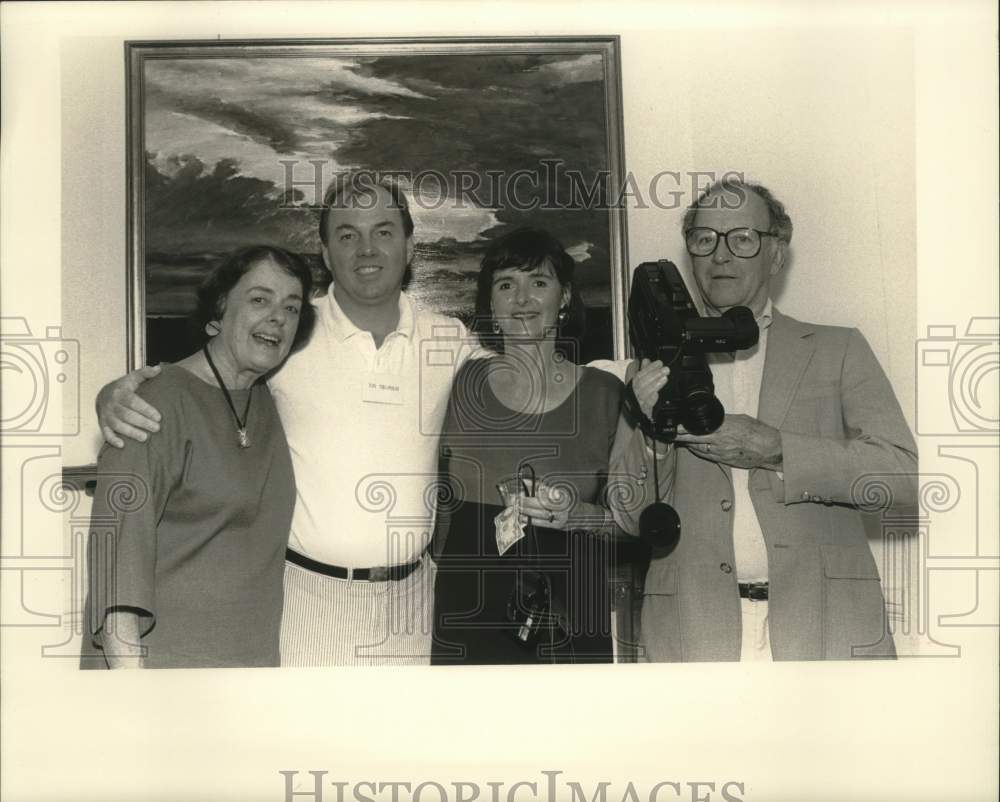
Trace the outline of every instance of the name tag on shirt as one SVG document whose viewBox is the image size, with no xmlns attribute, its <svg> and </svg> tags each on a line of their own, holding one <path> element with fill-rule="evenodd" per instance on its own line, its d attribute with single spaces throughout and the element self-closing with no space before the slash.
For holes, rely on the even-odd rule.
<svg viewBox="0 0 1000 802">
<path fill-rule="evenodd" d="M 404 404 L 404 393 L 400 377 L 392 374 L 378 373 L 369 373 L 364 380 L 363 397 L 364 402 L 381 404 L 400 405 Z"/>
</svg>

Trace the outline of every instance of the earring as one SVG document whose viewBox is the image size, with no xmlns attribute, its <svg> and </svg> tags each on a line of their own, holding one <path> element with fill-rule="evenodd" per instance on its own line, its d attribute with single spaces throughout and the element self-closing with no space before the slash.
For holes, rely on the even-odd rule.
<svg viewBox="0 0 1000 802">
<path fill-rule="evenodd" d="M 205 331 L 210 337 L 218 335 L 221 331 L 221 325 L 216 321 L 211 321 L 205 325 Z"/>
<path fill-rule="evenodd" d="M 560 309 L 560 310 L 557 316 L 557 320 L 560 325 L 564 325 L 568 318 L 568 310 L 564 307 Z"/>
</svg>

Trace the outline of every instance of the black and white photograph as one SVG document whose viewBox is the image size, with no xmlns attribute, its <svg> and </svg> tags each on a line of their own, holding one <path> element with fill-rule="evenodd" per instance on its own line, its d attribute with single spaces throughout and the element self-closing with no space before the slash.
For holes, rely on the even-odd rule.
<svg viewBox="0 0 1000 802">
<path fill-rule="evenodd" d="M 360 3 L 3 3 L 2 522 L 3 798 L 22 800 L 616 800 L 991 799 L 998 793 L 1000 574 L 1000 344 L 997 10 L 984 2 L 869 4 Z"/>
</svg>

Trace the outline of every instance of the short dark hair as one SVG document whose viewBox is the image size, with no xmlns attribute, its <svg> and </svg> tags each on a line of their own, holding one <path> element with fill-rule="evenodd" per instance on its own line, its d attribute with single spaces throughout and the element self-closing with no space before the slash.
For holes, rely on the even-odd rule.
<svg viewBox="0 0 1000 802">
<path fill-rule="evenodd" d="M 329 230 L 329 209 L 334 208 L 346 208 L 346 202 L 357 197 L 375 198 L 379 187 L 389 194 L 391 201 L 390 208 L 398 209 L 401 216 L 404 234 L 407 239 L 413 236 L 414 224 L 406 196 L 398 184 L 387 176 L 380 176 L 372 171 L 355 171 L 336 174 L 327 187 L 319 213 L 319 233 L 321 245 L 326 247 Z M 401 284 L 404 290 L 412 278 L 412 267 L 408 264 L 404 273 Z"/>
<path fill-rule="evenodd" d="M 392 208 L 398 208 L 401 215 L 405 237 L 412 237 L 414 226 L 407 198 L 398 184 L 387 177 L 381 176 L 369 171 L 342 172 L 335 175 L 325 191 L 319 219 L 319 234 L 322 245 L 327 243 L 329 210 L 333 208 L 345 208 L 346 201 L 359 196 L 374 197 L 379 188 L 384 189 L 389 195 L 392 201 Z"/>
<path fill-rule="evenodd" d="M 229 293 L 246 273 L 259 263 L 271 261 L 301 283 L 303 299 L 299 316 L 298 326 L 292 341 L 291 352 L 298 351 L 308 340 L 315 326 L 316 312 L 310 301 L 313 289 L 312 271 L 306 261 L 298 255 L 279 247 L 268 245 L 254 245 L 241 248 L 231 253 L 213 269 L 197 290 L 197 305 L 192 317 L 192 328 L 199 345 L 207 341 L 206 325 L 221 318 L 224 312 L 226 299 Z"/>
<path fill-rule="evenodd" d="M 745 199 L 746 192 L 752 192 L 763 200 L 768 209 L 770 223 L 769 230 L 778 236 L 779 241 L 789 244 L 792 237 L 793 229 L 792 221 L 784 206 L 767 187 L 759 183 L 746 181 L 735 175 L 730 175 L 706 188 L 687 209 L 683 218 L 682 229 L 685 233 L 692 228 L 698 211 L 705 206 L 705 200 L 711 195 L 717 192 L 723 192 L 739 197 L 741 202 Z"/>
<path fill-rule="evenodd" d="M 487 249 L 483 257 L 477 281 L 476 309 L 472 327 L 485 347 L 503 354 L 503 336 L 493 331 L 494 321 L 491 306 L 491 297 L 494 275 L 498 270 L 515 269 L 526 272 L 534 269 L 545 263 L 550 264 L 562 288 L 570 287 L 570 298 L 565 321 L 559 324 L 556 334 L 556 350 L 568 358 L 576 357 L 585 332 L 586 312 L 582 299 L 574 281 L 575 261 L 565 250 L 559 240 L 547 231 L 539 228 L 523 227 L 510 232 L 495 240 Z"/>
</svg>

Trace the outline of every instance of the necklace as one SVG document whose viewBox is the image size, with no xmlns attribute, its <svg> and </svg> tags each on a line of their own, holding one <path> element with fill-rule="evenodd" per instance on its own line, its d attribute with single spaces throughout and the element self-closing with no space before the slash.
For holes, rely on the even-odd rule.
<svg viewBox="0 0 1000 802">
<path fill-rule="evenodd" d="M 249 448 L 251 444 L 247 432 L 247 425 L 250 406 L 252 400 L 253 384 L 250 388 L 242 421 L 238 414 L 229 391 L 226 387 L 219 372 L 214 364 L 206 344 L 203 348 L 203 352 L 216 379 L 236 420 L 238 443 L 241 448 Z"/>
</svg>

